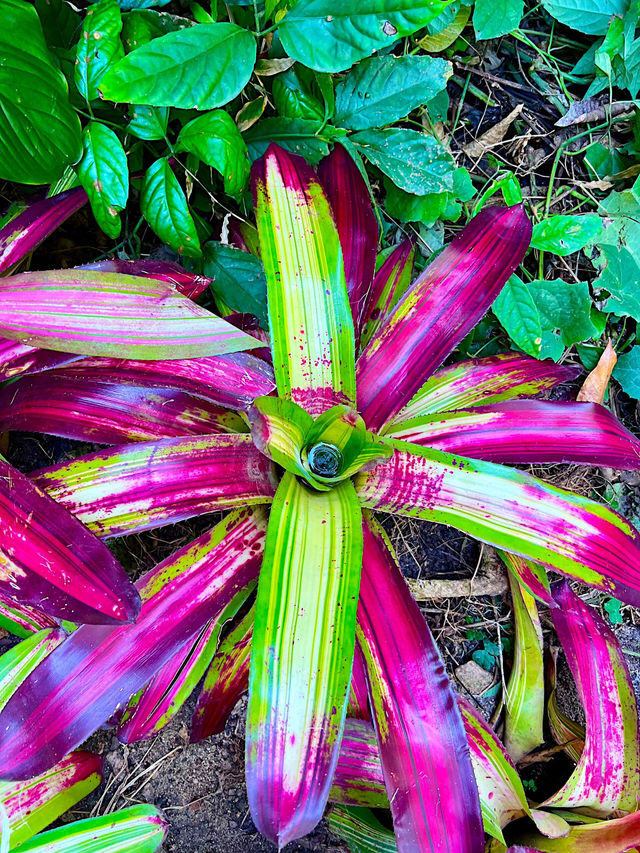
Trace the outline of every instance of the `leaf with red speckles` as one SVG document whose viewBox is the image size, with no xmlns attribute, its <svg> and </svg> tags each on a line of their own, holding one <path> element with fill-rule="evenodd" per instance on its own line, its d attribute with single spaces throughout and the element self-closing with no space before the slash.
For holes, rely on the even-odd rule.
<svg viewBox="0 0 640 853">
<path fill-rule="evenodd" d="M 0 808 L 5 811 L 9 832 L 8 840 L 2 835 L 3 841 L 7 840 L 12 851 L 39 832 L 75 805 L 99 785 L 101 778 L 102 760 L 100 756 L 84 751 L 72 752 L 50 770 L 25 782 L 0 782 Z"/>
<path fill-rule="evenodd" d="M 358 408 L 370 429 L 379 429 L 403 408 L 457 344 L 475 325 L 488 309 L 501 288 L 522 260 L 530 242 L 531 225 L 520 205 L 507 208 L 489 207 L 482 210 L 443 252 L 437 256 L 409 289 L 367 345 L 357 362 Z"/>
<path fill-rule="evenodd" d="M 114 447 L 39 471 L 34 476 L 34 482 L 102 538 L 136 532 L 187 519 L 201 513 L 225 508 L 270 502 L 275 494 L 276 478 L 273 463 L 255 448 L 249 436 L 232 434 L 171 438 Z"/>
<path fill-rule="evenodd" d="M 392 424 L 384 431 L 387 436 L 473 458 L 509 464 L 524 464 L 571 463 L 608 466 L 628 470 L 640 470 L 640 440 L 622 426 L 615 416 L 601 405 L 594 403 L 556 402 L 537 400 L 523 400 L 506 402 L 415 418 Z"/>
<path fill-rule="evenodd" d="M 405 853 L 421 849 L 454 850 L 458 853 L 481 853 L 484 849 L 480 802 L 465 732 L 452 689 L 437 648 L 422 614 L 409 591 L 384 532 L 368 515 L 363 527 L 364 543 L 363 568 L 358 614 L 357 639 L 365 660 L 371 705 L 387 792 L 391 807 L 398 850 Z"/>
<path fill-rule="evenodd" d="M 551 611 L 556 629 L 575 680 L 579 696 L 585 710 L 586 726 L 585 745 L 575 770 L 564 786 L 544 803 L 544 807 L 571 808 L 587 808 L 595 814 L 607 816 L 636 811 L 640 795 L 640 741 L 637 704 L 627 664 L 616 637 L 597 612 L 574 594 L 568 583 L 564 581 L 553 585 L 552 591 L 557 607 Z"/>
<path fill-rule="evenodd" d="M 391 460 L 381 463 L 370 474 L 357 476 L 356 485 L 363 506 L 370 509 L 421 518 L 450 525 L 492 545 L 546 565 L 629 603 L 640 604 L 640 536 L 629 522 L 606 506 L 547 484 L 525 473 L 489 462 L 473 460 L 403 442 L 393 441 L 396 452 Z"/>
<path fill-rule="evenodd" d="M 292 400 L 315 416 L 338 403 L 355 404 L 354 331 L 347 293 L 341 245 L 329 204 L 316 174 L 301 158 L 271 144 L 263 159 L 254 164 L 252 176 L 261 253 L 267 281 L 269 321 L 275 376 L 280 397 Z"/>
<path fill-rule="evenodd" d="M 260 831 L 281 846 L 311 831 L 323 815 L 337 758 L 345 718 L 355 639 L 355 622 L 362 553 L 361 512 L 352 483 L 346 480 L 327 492 L 313 492 L 287 471 L 279 485 L 270 516 L 265 553 L 259 580 L 251 660 L 246 743 L 247 790 L 253 819 Z"/>
</svg>

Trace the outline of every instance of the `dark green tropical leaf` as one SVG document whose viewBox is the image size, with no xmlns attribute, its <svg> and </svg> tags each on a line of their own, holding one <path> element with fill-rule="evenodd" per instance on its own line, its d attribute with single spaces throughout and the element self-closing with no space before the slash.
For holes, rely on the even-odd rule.
<svg viewBox="0 0 640 853">
<path fill-rule="evenodd" d="M 221 243 L 207 242 L 204 246 L 204 274 L 214 280 L 211 287 L 224 303 L 235 311 L 252 313 L 257 317 L 263 329 L 268 329 L 266 294 L 266 281 L 262 264 L 258 258 L 251 254 Z"/>
<path fill-rule="evenodd" d="M 100 1 L 90 6 L 84 19 L 82 33 L 77 47 L 75 71 L 75 84 L 80 93 L 88 102 L 99 97 L 99 85 L 106 71 L 125 56 L 120 36 L 123 24 L 118 0 L 98 0 Z"/>
<path fill-rule="evenodd" d="M 435 138 L 416 131 L 402 128 L 387 128 L 383 129 L 362 131 L 351 136 L 351 140 L 366 157 L 385 174 L 401 189 L 409 193 L 421 195 L 452 190 L 454 165 L 452 157 Z"/>
<path fill-rule="evenodd" d="M 172 106 L 188 109 L 208 110 L 225 104 L 241 92 L 252 74 L 256 56 L 256 45 L 253 34 L 231 23 L 198 24 L 199 25 L 163 35 L 131 52 L 105 75 L 100 86 L 104 98 L 125 103 L 146 103 L 156 106 Z"/>
<path fill-rule="evenodd" d="M 135 50 L 156 38 L 173 32 L 195 26 L 195 22 L 189 19 L 149 9 L 124 13 L 123 21 L 122 39 L 126 53 Z"/>
<path fill-rule="evenodd" d="M 245 135 L 250 158 L 254 161 L 263 155 L 271 142 L 275 142 L 287 151 L 302 155 L 310 164 L 315 165 L 330 152 L 327 141 L 332 128 L 326 127 L 322 136 L 315 136 L 319 122 L 305 119 L 289 119 L 276 117 L 264 119 L 252 127 Z"/>
<path fill-rule="evenodd" d="M 215 110 L 193 119 L 180 130 L 176 146 L 176 151 L 185 151 L 195 155 L 200 160 L 220 173 L 224 181 L 225 191 L 232 196 L 238 196 L 247 185 L 250 168 L 246 144 L 232 118 L 224 110 Z"/>
<path fill-rule="evenodd" d="M 54 65 L 49 54 L 35 7 L 22 0 L 3 0 L 0 9 L 0 178 L 27 184 L 49 183 L 57 180 L 67 165 L 75 163 L 79 159 L 82 148 L 80 123 L 69 102 L 67 84 L 63 75 Z"/>
<path fill-rule="evenodd" d="M 627 0 L 542 0 L 542 6 L 559 22 L 580 32 L 590 35 L 605 35 L 611 19 L 614 15 L 623 16 L 628 6 Z"/>
<path fill-rule="evenodd" d="M 543 331 L 559 330 L 562 342 L 567 346 L 599 335 L 599 331 L 592 318 L 591 307 L 591 299 L 588 285 L 583 282 L 567 282 L 560 280 L 540 281 L 529 282 L 527 286 L 539 313 Z"/>
<path fill-rule="evenodd" d="M 427 56 L 409 55 L 399 57 L 391 56 L 375 56 L 364 60 L 348 73 L 338 85 L 336 91 L 336 110 L 334 124 L 352 130 L 363 130 L 388 124 L 404 117 L 417 107 L 426 103 L 446 87 L 447 80 L 451 75 L 451 64 L 442 59 Z"/>
<path fill-rule="evenodd" d="M 492 306 L 492 310 L 511 339 L 517 346 L 525 352 L 535 357 L 539 356 L 542 340 L 542 329 L 539 311 L 527 286 L 515 273 L 508 281 Z"/>
<path fill-rule="evenodd" d="M 620 383 L 624 391 L 633 398 L 640 399 L 640 346 L 634 346 L 632 349 L 618 357 L 617 363 L 613 371 L 613 375 Z"/>
<path fill-rule="evenodd" d="M 188 209 L 186 197 L 166 158 L 159 158 L 146 172 L 140 199 L 141 213 L 158 236 L 180 254 L 197 257 L 201 254 L 199 240 L 194 221 Z"/>
<path fill-rule="evenodd" d="M 120 234 L 121 228 L 119 212 L 125 208 L 128 199 L 129 187 L 127 160 L 122 144 L 114 131 L 102 123 L 94 121 L 88 124 L 84 132 L 84 154 L 78 168 L 80 181 L 88 195 L 97 223 L 108 236 L 115 238 Z"/>
<path fill-rule="evenodd" d="M 168 5 L 172 0 L 119 0 L 120 6 L 123 10 L 135 10 L 146 9 L 150 7 L 160 7 Z"/>
<path fill-rule="evenodd" d="M 81 27 L 81 18 L 77 11 L 65 0 L 34 0 L 33 4 L 37 11 L 47 44 L 51 48 L 59 48 L 68 49 L 74 45 L 78 38 Z"/>
<path fill-rule="evenodd" d="M 155 107 L 147 105 L 132 105 L 130 109 L 131 119 L 127 126 L 127 130 L 139 139 L 150 140 L 159 140 L 165 138 L 167 129 L 170 109 L 167 107 Z"/>
<path fill-rule="evenodd" d="M 396 39 L 409 35 L 424 26 L 446 8 L 447 3 L 442 0 L 344 0 L 340 4 L 327 0 L 300 0 L 286 13 L 279 26 L 280 37 L 287 54 L 307 66 L 319 71 L 336 72 L 350 68 L 354 63 L 378 50 L 390 46 Z"/>
<path fill-rule="evenodd" d="M 578 251 L 594 240 L 602 228 L 602 220 L 598 214 L 586 214 L 584 215 L 555 215 L 534 225 L 531 243 L 532 248 L 552 252 L 560 256 L 565 256 Z"/>
<path fill-rule="evenodd" d="M 474 30 L 478 39 L 493 39 L 507 34 L 518 27 L 524 11 L 524 0 L 476 0 L 473 19 Z"/>
<path fill-rule="evenodd" d="M 284 117 L 293 119 L 298 118 L 317 122 L 318 127 L 324 118 L 324 105 L 312 92 L 309 86 L 293 68 L 275 77 L 272 88 L 272 95 L 277 112 Z"/>
</svg>

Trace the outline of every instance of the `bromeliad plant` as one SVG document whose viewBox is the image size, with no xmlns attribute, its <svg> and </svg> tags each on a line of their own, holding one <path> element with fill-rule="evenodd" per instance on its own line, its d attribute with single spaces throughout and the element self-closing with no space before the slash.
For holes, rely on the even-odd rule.
<svg viewBox="0 0 640 853">
<path fill-rule="evenodd" d="M 363 179 L 344 151 L 337 147 L 316 173 L 299 158 L 272 146 L 253 171 L 256 217 L 267 282 L 273 373 L 268 363 L 248 353 L 149 360 L 128 348 L 118 360 L 101 353 L 25 376 L 4 387 L 1 429 L 27 428 L 119 445 L 43 470 L 5 490 L 4 500 L 23 501 L 23 516 L 49 508 L 100 539 L 143 530 L 215 509 L 234 509 L 224 520 L 136 582 L 142 608 L 117 613 L 123 624 L 86 624 L 74 631 L 23 681 L 0 714 L 0 776 L 25 779 L 53 765 L 116 713 L 123 740 L 149 736 L 167 722 L 211 662 L 196 711 L 194 737 L 204 736 L 225 722 L 214 706 L 223 684 L 238 696 L 249 677 L 246 768 L 250 808 L 258 829 L 280 846 L 310 831 L 322 816 L 336 772 L 347 715 L 371 717 L 398 849 L 479 852 L 484 848 L 481 805 L 464 722 L 431 634 L 398 569 L 393 550 L 372 512 L 392 512 L 455 526 L 494 546 L 553 569 L 632 603 L 640 603 L 640 547 L 635 529 L 614 511 L 497 463 L 568 461 L 637 469 L 640 445 L 602 406 L 521 399 L 574 377 L 574 370 L 514 353 L 437 368 L 489 307 L 529 245 L 530 225 L 520 206 L 484 209 L 409 287 L 411 248 L 402 244 L 374 275 L 378 232 Z M 5 620 L 23 630 L 54 616 L 93 623 L 114 621 L 107 605 L 88 619 L 83 594 L 95 607 L 97 578 L 117 605 L 129 588 L 119 577 L 106 582 L 101 560 L 68 566 L 55 539 L 25 571 L 18 544 L 3 533 L 4 562 L 0 582 Z M 37 285 L 39 273 L 0 281 L 0 334 L 24 342 L 26 321 L 2 295 Z M 36 344 L 62 350 L 60 333 L 40 328 Z M 37 555 L 39 526 L 23 524 L 20 535 Z M 239 624 L 214 655 L 223 622 L 237 616 Z M 246 610 L 257 579 L 256 608 Z"/>
</svg>

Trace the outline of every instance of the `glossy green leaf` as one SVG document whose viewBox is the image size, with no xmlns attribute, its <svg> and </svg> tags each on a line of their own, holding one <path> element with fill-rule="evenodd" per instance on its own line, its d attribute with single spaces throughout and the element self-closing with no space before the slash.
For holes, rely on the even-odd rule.
<svg viewBox="0 0 640 853">
<path fill-rule="evenodd" d="M 640 398 L 640 346 L 634 346 L 627 352 L 618 357 L 617 363 L 613 371 L 613 375 L 620 383 L 624 391 L 632 397 L 638 399 Z"/>
<path fill-rule="evenodd" d="M 251 33 L 231 23 L 201 24 L 161 36 L 131 52 L 105 75 L 100 87 L 104 97 L 118 102 L 150 104 L 154 106 L 172 106 L 188 109 L 210 110 L 228 102 L 242 90 L 250 78 L 255 63 L 256 43 Z"/>
<path fill-rule="evenodd" d="M 385 203 L 388 214 L 402 222 L 420 222 L 431 228 L 440 219 L 456 221 L 460 216 L 462 209 L 459 201 L 467 201 L 474 196 L 475 191 L 468 172 L 465 168 L 461 167 L 452 170 L 452 190 L 443 192 L 432 192 L 420 195 L 406 192 L 398 187 L 389 179 L 384 176 L 383 181 L 385 188 Z"/>
<path fill-rule="evenodd" d="M 126 54 L 148 43 L 154 39 L 164 35 L 191 27 L 196 25 L 195 21 L 190 19 L 151 9 L 141 9 L 123 14 L 123 22 L 122 39 Z"/>
<path fill-rule="evenodd" d="M 252 815 L 260 831 L 282 846 L 310 831 L 322 816 L 331 785 L 345 717 L 355 642 L 355 625 L 362 556 L 361 512 L 352 482 L 347 481 L 324 493 L 315 492 L 300 484 L 292 474 L 284 474 L 271 511 L 257 597 L 247 719 L 247 784 Z"/>
<path fill-rule="evenodd" d="M 310 164 L 317 165 L 321 159 L 329 154 L 328 135 L 315 135 L 318 130 L 318 122 L 314 120 L 295 118 L 272 117 L 264 119 L 253 126 L 245 135 L 250 157 L 253 161 L 264 155 L 267 149 L 273 141 L 286 150 L 303 156 Z"/>
<path fill-rule="evenodd" d="M 80 123 L 69 102 L 67 84 L 63 75 L 54 64 L 47 48 L 35 8 L 23 0 L 4 0 L 0 5 L 0 157 L 0 179 L 30 184 L 49 183 L 58 179 L 66 166 L 74 163 L 79 159 L 82 148 Z"/>
<path fill-rule="evenodd" d="M 473 23 L 476 36 L 479 40 L 493 39 L 507 34 L 518 27 L 524 12 L 524 0 L 477 0 L 474 10 Z"/>
<path fill-rule="evenodd" d="M 294 119 L 298 118 L 316 122 L 317 126 L 324 120 L 324 107 L 322 101 L 311 90 L 311 79 L 304 79 L 302 72 L 308 70 L 298 66 L 274 77 L 272 89 L 272 97 L 277 111 L 281 116 Z M 310 78 L 312 72 L 307 72 Z"/>
<path fill-rule="evenodd" d="M 545 700 L 542 629 L 534 597 L 521 584 L 516 573 L 511 568 L 510 555 L 503 554 L 508 570 L 515 629 L 514 655 L 512 668 L 506 688 L 505 697 L 506 714 L 505 719 L 505 745 L 512 759 L 516 762 L 544 742 L 543 727 Z"/>
<path fill-rule="evenodd" d="M 127 158 L 122 144 L 114 131 L 100 122 L 94 121 L 88 124 L 84 132 L 84 154 L 78 168 L 78 173 L 81 183 L 88 195 L 94 215 L 99 226 L 109 237 L 116 238 L 120 234 L 121 226 L 119 212 L 125 208 L 128 199 L 129 185 Z"/>
<path fill-rule="evenodd" d="M 309 67 L 320 71 L 335 72 L 350 68 L 354 63 L 378 50 L 390 46 L 397 39 L 411 34 L 435 18 L 448 4 L 442 0 L 345 0 L 338 6 L 330 0 L 300 0 L 286 14 L 280 23 L 279 30 L 280 37 L 287 54 Z"/>
<path fill-rule="evenodd" d="M 131 105 L 130 110 L 131 118 L 127 127 L 128 132 L 140 139 L 149 140 L 158 140 L 166 138 L 167 129 L 170 109 L 167 107 L 155 107 L 148 105 Z"/>
<path fill-rule="evenodd" d="M 543 332 L 559 330 L 562 342 L 567 346 L 594 337 L 599 337 L 599 332 L 592 319 L 591 309 L 592 303 L 587 282 L 567 282 L 556 278 L 556 280 L 538 280 L 528 283 L 527 286 L 539 313 Z M 544 356 L 544 349 L 540 352 Z"/>
<path fill-rule="evenodd" d="M 385 129 L 361 131 L 349 137 L 364 156 L 384 173 L 402 190 L 419 195 L 453 190 L 453 161 L 451 156 L 435 138 L 413 130 L 395 127 Z"/>
<path fill-rule="evenodd" d="M 388 124 L 405 117 L 415 108 L 424 104 L 444 89 L 451 74 L 451 64 L 442 59 L 427 56 L 409 55 L 398 57 L 390 55 L 372 57 L 362 61 L 341 80 L 336 89 L 336 99 L 334 123 L 350 130 L 363 130 Z"/>
<path fill-rule="evenodd" d="M 580 32 L 590 35 L 605 35 L 612 16 L 617 15 L 622 16 L 627 8 L 627 0 L 542 0 L 542 6 L 559 22 Z"/>
<path fill-rule="evenodd" d="M 75 84 L 80 93 L 88 102 L 99 97 L 99 87 L 104 73 L 124 57 L 124 50 L 120 38 L 122 27 L 122 19 L 118 0 L 100 0 L 89 7 L 84 20 L 82 33 L 77 48 L 75 66 Z"/>
<path fill-rule="evenodd" d="M 120 6 L 123 10 L 134 10 L 145 9 L 151 7 L 162 7 L 168 5 L 172 0 L 119 0 Z"/>
<path fill-rule="evenodd" d="M 160 847 L 166 834 L 166 822 L 157 809 L 149 805 L 136 805 L 118 812 L 71 823 L 38 835 L 17 849 L 15 853 L 155 853 Z"/>
<path fill-rule="evenodd" d="M 220 173 L 223 178 L 225 190 L 230 195 L 237 196 L 244 190 L 249 178 L 249 162 L 246 144 L 231 117 L 224 110 L 215 110 L 192 120 L 183 127 L 179 134 L 176 145 L 176 151 L 185 151 L 195 155 L 200 160 Z"/>
<path fill-rule="evenodd" d="M 539 311 L 528 287 L 515 273 L 510 277 L 492 306 L 492 310 L 511 339 L 518 347 L 528 354 L 535 357 L 539 356 L 542 342 L 542 329 Z"/>
<path fill-rule="evenodd" d="M 159 158 L 146 172 L 140 198 L 141 212 L 155 233 L 178 253 L 188 257 L 198 257 L 201 253 L 199 239 L 194 221 L 189 211 L 185 194 L 171 168 L 168 158 Z"/>
<path fill-rule="evenodd" d="M 211 287 L 215 294 L 234 311 L 251 313 L 257 317 L 263 330 L 268 328 L 267 311 L 267 286 L 262 263 L 258 258 L 249 253 L 225 244 L 209 241 L 203 247 L 204 261 L 203 272 L 213 280 Z"/>
<path fill-rule="evenodd" d="M 347 294 L 341 245 L 328 202 L 317 176 L 305 162 L 273 146 L 267 153 L 264 161 L 256 165 L 254 179 L 257 222 L 268 290 L 268 306 L 275 377 L 280 396 L 291 399 L 315 415 L 338 403 L 354 404 L 355 398 L 355 352 L 353 322 Z"/>
<path fill-rule="evenodd" d="M 33 4 L 37 11 L 47 44 L 51 48 L 70 49 L 78 39 L 81 29 L 81 18 L 77 11 L 65 0 L 34 0 Z"/>
<path fill-rule="evenodd" d="M 565 215 L 557 214 L 534 225 L 532 234 L 531 247 L 544 251 L 548 251 L 560 256 L 565 256 L 578 251 L 594 240 L 602 228 L 602 220 L 598 214 L 571 215 Z"/>
</svg>

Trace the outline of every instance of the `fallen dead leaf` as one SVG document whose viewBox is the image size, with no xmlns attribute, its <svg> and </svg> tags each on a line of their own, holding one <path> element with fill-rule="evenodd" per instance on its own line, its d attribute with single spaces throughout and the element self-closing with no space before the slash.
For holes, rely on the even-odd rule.
<svg viewBox="0 0 640 853">
<path fill-rule="evenodd" d="M 463 147 L 463 151 L 471 158 L 479 158 L 489 149 L 502 142 L 510 126 L 523 109 L 524 104 L 519 104 L 503 119 L 472 142 Z"/>
<path fill-rule="evenodd" d="M 610 102 L 601 97 L 591 97 L 580 101 L 574 101 L 570 106 L 566 114 L 554 124 L 559 127 L 567 127 L 581 123 L 600 122 L 627 112 L 632 113 L 636 110 L 633 101 Z"/>
<path fill-rule="evenodd" d="M 577 396 L 577 401 L 582 402 L 592 402 L 602 404 L 607 387 L 614 367 L 617 361 L 617 357 L 610 340 L 609 340 L 606 347 L 599 360 L 596 366 L 589 374 L 586 378 Z"/>
</svg>

